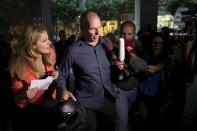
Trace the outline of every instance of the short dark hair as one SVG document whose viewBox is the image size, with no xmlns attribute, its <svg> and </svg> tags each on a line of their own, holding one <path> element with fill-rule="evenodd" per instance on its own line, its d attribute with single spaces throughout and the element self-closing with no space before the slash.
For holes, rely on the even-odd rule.
<svg viewBox="0 0 197 131">
<path fill-rule="evenodd" d="M 59 33 L 60 34 L 65 33 L 65 31 L 64 30 L 60 30 Z"/>
<path fill-rule="evenodd" d="M 131 26 L 132 28 L 133 26 L 135 31 L 136 29 L 136 25 L 131 21 L 127 21 L 123 22 L 120 26 L 120 33 L 122 33 L 123 27 L 127 25 Z"/>
</svg>

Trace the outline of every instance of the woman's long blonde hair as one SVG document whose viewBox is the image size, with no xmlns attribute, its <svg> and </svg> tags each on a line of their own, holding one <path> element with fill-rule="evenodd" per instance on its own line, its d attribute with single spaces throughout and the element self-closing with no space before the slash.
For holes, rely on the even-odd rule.
<svg viewBox="0 0 197 131">
<path fill-rule="evenodd" d="M 42 32 L 47 31 L 45 28 L 40 26 L 34 25 L 35 26 L 31 26 L 27 27 L 27 29 L 24 36 L 20 42 L 16 50 L 16 53 L 12 54 L 10 61 L 9 69 L 11 76 L 17 75 L 18 78 L 22 80 L 26 79 L 24 78 L 24 71 L 28 65 L 33 71 L 37 71 L 37 67 L 35 65 L 36 53 L 33 47 L 36 44 L 40 37 L 41 33 L 44 33 Z M 44 64 L 48 65 L 49 66 L 53 66 L 55 62 L 52 61 L 51 54 L 49 53 L 47 54 L 43 54 L 42 56 Z"/>
</svg>

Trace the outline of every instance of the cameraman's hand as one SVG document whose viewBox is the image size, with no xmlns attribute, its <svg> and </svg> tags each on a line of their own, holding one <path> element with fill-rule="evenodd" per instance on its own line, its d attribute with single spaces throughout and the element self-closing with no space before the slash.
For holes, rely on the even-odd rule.
<svg viewBox="0 0 197 131">
<path fill-rule="evenodd" d="M 160 70 L 159 66 L 155 65 L 149 65 L 149 67 L 148 65 L 146 69 L 145 69 L 148 73 L 152 73 L 152 74 Z"/>
<path fill-rule="evenodd" d="M 64 102 L 64 100 L 68 100 L 69 96 L 70 97 L 75 101 L 77 101 L 77 100 L 73 94 L 69 91 L 68 90 L 64 90 L 62 94 L 61 98 Z"/>
</svg>

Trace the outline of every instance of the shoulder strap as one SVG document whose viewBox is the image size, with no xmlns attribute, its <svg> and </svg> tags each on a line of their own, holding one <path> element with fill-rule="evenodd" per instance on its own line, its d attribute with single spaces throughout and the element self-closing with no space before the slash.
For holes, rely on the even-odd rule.
<svg viewBox="0 0 197 131">
<path fill-rule="evenodd" d="M 102 42 L 106 50 L 111 51 L 113 50 L 113 44 L 111 40 L 109 38 L 105 37 L 100 37 L 105 41 L 103 42 Z"/>
<path fill-rule="evenodd" d="M 106 37 L 101 37 L 103 40 L 102 44 L 106 52 L 107 56 L 110 62 L 111 60 L 116 58 L 116 55 L 113 48 L 113 44 L 110 39 L 109 39 Z"/>
</svg>

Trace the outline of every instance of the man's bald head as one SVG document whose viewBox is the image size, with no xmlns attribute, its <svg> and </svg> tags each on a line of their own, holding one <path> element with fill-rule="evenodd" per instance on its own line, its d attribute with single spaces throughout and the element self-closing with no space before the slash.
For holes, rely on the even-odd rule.
<svg viewBox="0 0 197 131">
<path fill-rule="evenodd" d="M 101 25 L 101 21 L 99 17 L 94 11 L 90 10 L 89 10 L 85 12 L 81 15 L 80 22 L 80 26 L 82 35 L 85 37 L 87 42 L 90 43 L 96 44 L 98 42 L 100 33 L 101 31 L 102 26 Z"/>
<path fill-rule="evenodd" d="M 90 27 L 89 26 L 91 21 L 95 19 L 99 19 L 100 20 L 99 16 L 96 14 L 98 13 L 96 13 L 92 10 L 88 10 L 86 11 L 81 15 L 80 20 L 80 27 L 82 31 L 86 28 Z"/>
</svg>

